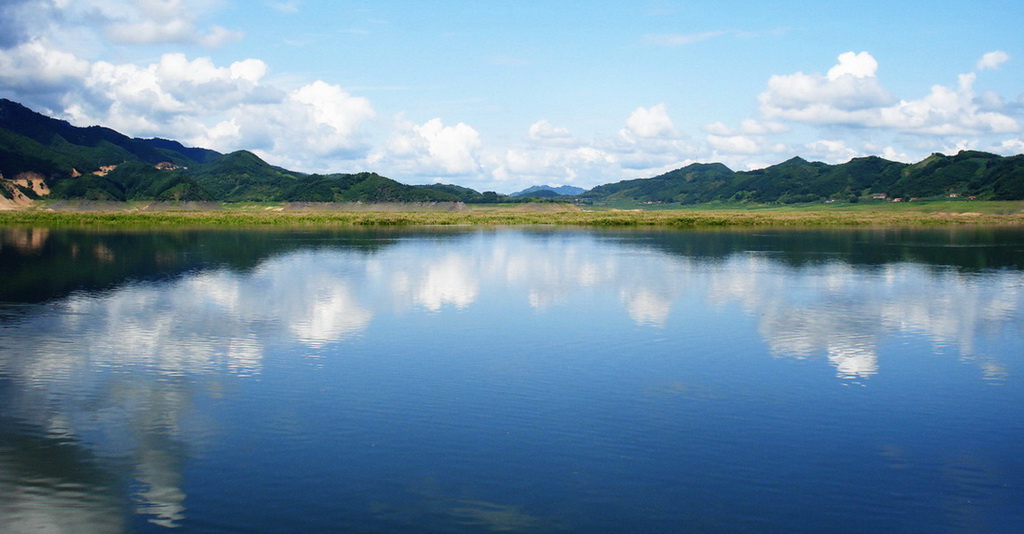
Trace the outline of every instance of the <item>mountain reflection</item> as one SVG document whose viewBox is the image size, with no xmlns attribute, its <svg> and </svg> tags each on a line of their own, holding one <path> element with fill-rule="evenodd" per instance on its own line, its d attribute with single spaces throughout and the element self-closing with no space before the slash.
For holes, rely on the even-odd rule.
<svg viewBox="0 0 1024 534">
<path fill-rule="evenodd" d="M 245 375 L 258 373 L 267 345 L 287 340 L 313 351 L 360 335 L 381 311 L 401 314 L 470 309 L 481 296 L 503 291 L 538 311 L 571 311 L 573 298 L 598 293 L 616 296 L 625 314 L 640 327 L 671 328 L 681 300 L 695 298 L 716 309 L 737 302 L 748 315 L 757 318 L 759 332 L 773 355 L 797 358 L 827 357 L 841 377 L 868 377 L 881 371 L 876 349 L 889 333 L 909 331 L 925 333 L 939 345 L 956 347 L 963 359 L 975 359 L 975 338 L 1014 318 L 1021 306 L 1022 288 L 1019 271 L 993 271 L 981 277 L 964 270 L 896 261 L 867 269 L 843 260 L 843 255 L 819 254 L 817 261 L 796 266 L 780 262 L 776 251 L 735 251 L 720 256 L 714 240 L 744 241 L 746 234 L 694 234 L 685 254 L 679 254 L 688 233 L 634 234 L 491 232 L 454 233 L 428 239 L 396 239 L 391 234 L 370 247 L 365 240 L 355 247 L 351 236 L 333 246 L 282 246 L 272 235 L 260 234 L 256 246 L 248 251 L 250 266 L 243 270 L 220 267 L 190 269 L 165 282 L 132 282 L 101 293 L 74 293 L 46 307 L 47 312 L 5 326 L 5 339 L 33 357 L 21 372 L 43 380 L 74 368 L 76 359 L 100 359 L 110 365 L 139 365 L 169 373 L 199 373 L 222 370 Z M 19 251 L 45 249 L 51 233 L 7 232 L 7 239 Z M 998 362 L 981 362 L 992 376 L 1002 375 Z M 130 248 L 133 240 L 112 239 L 88 248 L 121 243 Z M 119 250 L 111 250 L 113 258 L 127 255 Z M 212 258 L 225 252 L 207 251 Z"/>
</svg>

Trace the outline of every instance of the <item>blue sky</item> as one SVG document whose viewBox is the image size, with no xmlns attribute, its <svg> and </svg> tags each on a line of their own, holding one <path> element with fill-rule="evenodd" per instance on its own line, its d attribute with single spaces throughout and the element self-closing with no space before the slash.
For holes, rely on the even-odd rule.
<svg viewBox="0 0 1024 534">
<path fill-rule="evenodd" d="M 796 156 L 835 164 L 866 154 L 914 162 L 933 152 L 953 153 L 965 147 L 1008 155 L 1024 153 L 1024 38 L 1020 32 L 1024 1 L 866 3 L 805 1 L 754 2 L 612 1 L 425 2 L 277 0 L 5 0 L 0 7 L 0 95 L 79 125 L 102 124 L 136 137 L 165 137 L 222 151 L 250 149 L 271 163 L 306 172 L 374 171 L 406 183 L 455 183 L 476 189 L 511 192 L 536 184 L 591 186 L 625 179 L 652 176 L 694 162 L 722 162 L 736 170 L 764 167 Z"/>
</svg>

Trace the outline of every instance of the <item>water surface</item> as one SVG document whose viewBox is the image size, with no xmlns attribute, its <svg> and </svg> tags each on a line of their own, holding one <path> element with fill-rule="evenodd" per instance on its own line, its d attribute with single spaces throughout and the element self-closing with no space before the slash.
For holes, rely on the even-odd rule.
<svg viewBox="0 0 1024 534">
<path fill-rule="evenodd" d="M 6 228 L 0 239 L 0 531 L 149 532 L 429 531 L 628 532 L 1019 532 L 1024 524 L 1024 232 L 1007 228 L 684 232 L 603 232 L 587 230 L 259 231 L 90 232 Z"/>
</svg>

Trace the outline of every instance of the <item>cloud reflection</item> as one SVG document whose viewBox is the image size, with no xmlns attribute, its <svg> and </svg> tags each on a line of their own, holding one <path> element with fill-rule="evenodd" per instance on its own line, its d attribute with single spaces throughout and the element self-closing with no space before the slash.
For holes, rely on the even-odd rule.
<svg viewBox="0 0 1024 534">
<path fill-rule="evenodd" d="M 129 285 L 101 294 L 76 294 L 56 304 L 58 312 L 7 333 L 13 344 L 33 354 L 19 364 L 24 375 L 41 379 L 72 373 L 87 360 L 113 365 L 143 366 L 165 373 L 186 374 L 222 370 L 248 375 L 259 373 L 268 344 L 290 342 L 315 350 L 359 336 L 380 312 L 403 314 L 470 309 L 483 295 L 503 291 L 538 311 L 570 309 L 581 299 L 613 294 L 632 321 L 640 327 L 669 328 L 684 297 L 717 309 L 736 302 L 746 314 L 757 318 L 759 331 L 773 356 L 828 359 L 842 378 L 866 378 L 881 371 L 877 347 L 886 337 L 905 332 L 924 334 L 938 345 L 954 347 L 964 359 L 978 358 L 975 341 L 1019 314 L 1024 289 L 1012 273 L 996 272 L 979 277 L 907 263 L 894 263 L 866 271 L 838 261 L 796 268 L 783 266 L 766 253 L 736 253 L 713 262 L 697 257 L 669 254 L 605 239 L 595 234 L 539 234 L 499 232 L 464 235 L 441 241 L 403 240 L 372 255 L 330 249 L 301 251 L 267 259 L 246 275 L 226 270 L 203 270 L 166 283 Z M 1002 376 L 998 362 L 983 361 L 989 375 Z"/>
<path fill-rule="evenodd" d="M 474 272 L 472 258 L 452 254 L 427 267 L 425 273 L 420 276 L 421 282 L 415 293 L 416 302 L 431 311 L 439 311 L 445 304 L 450 304 L 459 309 L 464 309 L 473 303 L 477 298 L 479 291 L 478 273 Z"/>
<path fill-rule="evenodd" d="M 450 236 L 449 240 L 405 239 L 369 254 L 344 248 L 301 250 L 264 259 L 252 271 L 202 270 L 159 282 L 131 283 L 103 292 L 75 293 L 10 322 L 0 322 L 0 372 L 25 386 L 5 401 L 5 413 L 42 424 L 41 432 L 52 439 L 72 440 L 108 456 L 132 458 L 136 508 L 158 526 L 179 526 L 187 516 L 187 496 L 182 487 L 182 460 L 191 440 L 186 419 L 192 405 L 215 386 L 196 377 L 251 376 L 261 374 L 266 356 L 284 348 L 307 354 L 344 354 L 344 343 L 361 335 L 382 315 L 399 324 L 413 314 L 461 313 L 478 306 L 525 307 L 541 322 L 558 314 L 572 316 L 572 328 L 587 330 L 591 314 L 622 314 L 642 329 L 689 332 L 702 328 L 698 321 L 732 321 L 730 304 L 757 322 L 757 331 L 772 357 L 825 360 L 839 378 L 864 380 L 885 371 L 879 347 L 903 334 L 919 335 L 978 367 L 981 378 L 996 383 L 1009 377 L 1006 366 L 986 352 L 985 345 L 1005 327 L 1019 327 L 1024 288 L 1018 271 L 1007 270 L 975 275 L 911 263 L 892 263 L 866 269 L 837 261 L 788 266 L 767 253 L 737 252 L 713 258 L 665 253 L 640 242 L 594 233 L 536 233 L 504 231 Z M 0 522 L 0 526 L 57 527 L 74 514 L 52 517 L 43 510 L 61 508 L 64 496 L 17 496 L 18 502 L 35 499 L 18 523 Z M 19 233 L 17 243 L 32 250 L 44 237 Z M 87 521 L 108 525 L 118 514 L 108 509 Z M 160 380 L 132 380 L 132 373 L 144 373 Z M 79 398 L 93 399 L 87 409 L 74 404 Z M 0 478 L 0 492 L 8 489 L 9 481 Z M 0 467 L 12 460 L 0 452 Z"/>
</svg>

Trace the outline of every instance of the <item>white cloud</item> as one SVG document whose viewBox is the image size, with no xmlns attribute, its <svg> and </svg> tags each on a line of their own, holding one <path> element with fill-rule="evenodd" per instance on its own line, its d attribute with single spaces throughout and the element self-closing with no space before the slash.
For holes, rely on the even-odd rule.
<svg viewBox="0 0 1024 534">
<path fill-rule="evenodd" d="M 878 65 L 877 61 L 869 54 L 863 51 L 857 54 L 851 51 L 839 55 L 838 58 L 839 63 L 831 68 L 827 73 L 827 77 L 830 81 L 834 81 L 843 76 L 849 75 L 858 78 L 864 78 L 875 77 L 877 71 Z"/>
<path fill-rule="evenodd" d="M 710 147 L 717 151 L 735 154 L 756 154 L 762 150 L 758 142 L 754 139 L 746 136 L 740 135 L 721 136 L 717 135 L 708 135 L 707 140 Z"/>
<path fill-rule="evenodd" d="M 305 119 L 297 122 L 306 126 L 316 126 L 306 131 L 306 145 L 316 150 L 318 154 L 329 155 L 338 150 L 346 150 L 354 147 L 356 143 L 354 137 L 360 125 L 365 121 L 373 117 L 375 113 L 368 99 L 351 95 L 337 86 L 321 81 L 316 81 L 301 88 L 290 95 L 289 100 L 300 105 L 292 107 L 299 108 Z"/>
<path fill-rule="evenodd" d="M 840 63 L 831 68 L 827 77 L 817 73 L 808 74 L 776 75 L 769 78 L 767 91 L 758 96 L 765 116 L 813 123 L 844 122 L 854 121 L 863 110 L 868 110 L 891 104 L 894 99 L 879 83 L 874 75 L 873 60 L 866 52 L 855 55 L 850 52 L 838 56 Z"/>
<path fill-rule="evenodd" d="M 805 147 L 809 152 L 805 153 L 817 161 L 823 161 L 833 163 L 844 163 L 859 155 L 858 151 L 847 146 L 845 142 L 841 140 L 819 140 L 806 144 Z"/>
<path fill-rule="evenodd" d="M 569 130 L 566 128 L 554 126 L 546 120 L 540 120 L 531 125 L 528 132 L 528 139 L 532 142 L 543 144 L 566 145 L 575 145 L 579 142 L 571 136 Z"/>
<path fill-rule="evenodd" d="M 626 121 L 626 125 L 621 134 L 628 139 L 637 138 L 650 138 L 676 136 L 675 128 L 671 119 L 668 114 L 666 105 L 662 103 L 648 108 L 638 107 Z"/>
<path fill-rule="evenodd" d="M 996 69 L 1003 63 L 1009 60 L 1010 58 L 1009 54 L 1003 51 L 996 50 L 998 51 L 992 51 L 987 53 L 982 56 L 977 63 L 977 69 L 980 70 Z"/>
<path fill-rule="evenodd" d="M 476 158 L 476 153 L 482 144 L 478 132 L 470 126 L 460 122 L 454 126 L 445 126 L 440 118 L 434 118 L 415 128 L 416 133 L 426 141 L 431 162 L 437 164 L 448 173 L 459 174 L 472 173 L 479 169 L 479 164 Z"/>
<path fill-rule="evenodd" d="M 876 77 L 877 63 L 865 51 L 858 54 L 848 52 L 839 56 L 839 63 L 830 70 L 828 76 L 801 73 L 773 76 L 768 80 L 768 89 L 759 96 L 761 112 L 765 117 L 815 125 L 837 125 L 934 135 L 975 135 L 987 133 L 1019 132 L 1021 126 L 1011 117 L 1000 113 L 983 110 L 973 90 L 975 74 L 961 74 L 956 89 L 940 85 L 933 86 L 930 94 L 916 100 L 895 100 L 881 85 Z"/>
<path fill-rule="evenodd" d="M 1005 155 L 1012 155 L 1024 153 L 1024 139 L 1020 138 L 1013 139 L 1008 139 L 1004 140 L 998 144 L 993 146 L 989 150 L 992 152 Z"/>
<path fill-rule="evenodd" d="M 637 107 L 625 120 L 617 135 L 601 137 L 591 141 L 582 141 L 572 136 L 567 128 L 557 127 L 544 120 L 538 121 L 531 125 L 526 137 L 527 146 L 508 149 L 499 155 L 489 158 L 493 178 L 507 184 L 513 190 L 540 183 L 577 183 L 586 187 L 612 181 L 660 174 L 694 161 L 694 155 L 701 149 L 677 131 L 664 103 L 649 108 Z"/>
<path fill-rule="evenodd" d="M 61 88 L 79 81 L 89 73 L 90 64 L 70 53 L 55 49 L 48 41 L 40 39 L 24 43 L 9 49 L 0 49 L 0 87 L 29 90 L 45 90 Z"/>
<path fill-rule="evenodd" d="M 473 127 L 461 122 L 453 126 L 446 126 L 441 118 L 433 118 L 422 124 L 416 124 L 399 116 L 396 120 L 395 128 L 385 147 L 370 155 L 369 160 L 370 164 L 381 164 L 408 174 L 421 175 L 475 175 L 482 171 L 479 159 L 482 143 L 479 133 Z"/>
<path fill-rule="evenodd" d="M 751 119 L 746 119 L 741 122 L 740 131 L 745 134 L 752 135 L 762 135 L 783 133 L 789 131 L 788 127 L 782 124 L 773 122 L 764 122 Z"/>
<path fill-rule="evenodd" d="M 496 158 L 493 175 L 496 180 L 516 183 L 513 189 L 520 189 L 529 185 L 535 185 L 539 182 L 561 184 L 573 183 L 582 178 L 591 180 L 597 176 L 617 175 L 617 158 L 612 154 L 591 146 L 580 146 L 568 148 L 536 146 L 531 147 L 508 149 L 502 157 Z"/>
<path fill-rule="evenodd" d="M 921 99 L 913 101 L 902 101 L 895 105 L 877 110 L 877 116 L 868 118 L 864 125 L 930 134 L 948 135 L 953 134 L 967 135 L 985 133 L 1003 133 L 1020 131 L 1020 127 L 1016 120 L 1001 113 L 982 111 L 976 100 L 973 85 L 975 81 L 975 74 L 960 74 L 958 86 L 955 90 L 941 85 L 934 85 L 930 94 Z"/>
<path fill-rule="evenodd" d="M 252 59 L 236 62 L 226 67 L 218 67 L 208 58 L 188 59 L 183 53 L 164 54 L 158 62 L 147 65 L 118 64 L 102 61 L 92 64 L 74 98 L 66 103 L 65 111 L 78 123 L 103 124 L 135 136 L 149 135 L 193 137 L 199 135 L 216 118 L 246 104 L 280 102 L 286 93 L 262 82 L 268 68 L 261 60 Z"/>
<path fill-rule="evenodd" d="M 132 136 L 157 136 L 174 138 L 193 145 L 227 151 L 245 148 L 254 150 L 278 164 L 291 164 L 298 170 L 334 164 L 338 158 L 347 160 L 364 157 L 367 150 L 363 126 L 376 115 L 368 99 L 350 94 L 339 87 L 319 80 L 289 92 L 266 82 L 268 67 L 261 59 L 247 59 L 220 67 L 207 57 L 190 59 L 182 53 L 170 53 L 149 64 L 90 62 L 54 48 L 41 39 L 0 51 L 0 88 L 7 88 L 16 98 L 23 94 L 33 106 L 56 109 L 56 113 L 79 125 L 102 124 Z"/>
<path fill-rule="evenodd" d="M 240 40 L 243 36 L 240 32 L 230 30 L 217 25 L 202 29 L 198 23 L 196 13 L 204 11 L 202 3 L 179 0 L 137 0 L 136 2 L 116 3 L 121 5 L 107 11 L 107 16 L 111 19 L 105 28 L 106 33 L 113 41 L 124 44 L 151 44 L 155 43 L 198 44 L 208 47 L 217 47 L 228 42 Z"/>
<path fill-rule="evenodd" d="M 737 134 L 736 130 L 730 127 L 723 122 L 719 121 L 707 124 L 701 128 L 706 133 L 719 136 L 729 136 Z"/>
<path fill-rule="evenodd" d="M 317 81 L 289 93 L 280 99 L 267 102 L 241 103 L 230 110 L 227 118 L 206 129 L 204 134 L 191 140 L 193 144 L 223 151 L 249 149 L 271 162 L 293 169 L 315 172 L 336 172 L 339 161 L 361 160 L 369 149 L 365 139 L 364 124 L 376 115 L 368 99 L 351 95 L 337 86 Z"/>
</svg>

